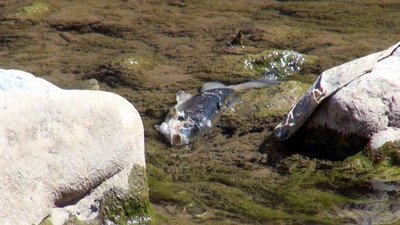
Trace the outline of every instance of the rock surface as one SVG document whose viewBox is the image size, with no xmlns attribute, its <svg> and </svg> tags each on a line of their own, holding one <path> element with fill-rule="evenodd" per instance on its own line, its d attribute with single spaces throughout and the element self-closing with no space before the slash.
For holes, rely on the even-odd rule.
<svg viewBox="0 0 400 225">
<path fill-rule="evenodd" d="M 128 101 L 114 94 L 100 91 L 63 90 L 42 79 L 36 77 L 28 73 L 16 70 L 0 70 L 0 193 L 0 219 L 2 224 L 37 224 L 50 215 L 54 224 L 62 224 L 70 213 L 84 220 L 95 218 L 98 214 L 100 200 L 104 193 L 111 189 L 125 190 L 129 189 L 128 178 L 134 166 L 145 167 L 144 146 L 144 134 L 142 121 L 137 111 Z"/>
<path fill-rule="evenodd" d="M 313 129 L 313 133 L 330 132 L 332 131 L 340 135 L 355 135 L 368 141 L 370 147 L 374 149 L 379 147 L 388 141 L 400 140 L 400 107 L 399 103 L 400 99 L 400 57 L 399 42 L 387 50 L 379 53 L 375 53 L 353 61 L 331 69 L 323 73 L 299 103 L 293 108 L 285 122 L 275 129 L 275 136 L 282 140 L 289 138 L 305 121 L 310 116 L 306 124 L 305 130 Z"/>
</svg>

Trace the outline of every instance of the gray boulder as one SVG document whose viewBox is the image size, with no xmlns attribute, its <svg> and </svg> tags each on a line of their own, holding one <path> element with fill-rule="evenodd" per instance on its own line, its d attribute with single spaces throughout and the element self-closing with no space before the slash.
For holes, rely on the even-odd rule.
<svg viewBox="0 0 400 225">
<path fill-rule="evenodd" d="M 128 180 L 133 168 L 145 168 L 144 143 L 144 133 L 142 121 L 136 109 L 125 99 L 115 94 L 98 91 L 66 90 L 61 89 L 44 80 L 22 71 L 0 69 L 0 224 L 38 224 L 45 218 L 50 216 L 54 224 L 63 224 L 71 213 L 84 221 L 98 217 L 101 199 L 109 190 L 128 191 L 130 185 Z"/>
<path fill-rule="evenodd" d="M 351 142 L 353 137 L 365 139 L 370 147 L 375 149 L 387 142 L 400 140 L 400 56 L 400 42 L 386 50 L 363 57 L 325 71 L 320 76 L 299 102 L 293 107 L 284 121 L 275 128 L 274 135 L 278 140 L 283 141 L 287 140 L 291 137 L 301 128 L 307 132 L 311 131 L 312 135 L 323 133 L 351 137 L 347 140 Z M 351 146 L 352 143 L 345 143 Z M 318 136 L 313 136 L 318 140 Z"/>
</svg>

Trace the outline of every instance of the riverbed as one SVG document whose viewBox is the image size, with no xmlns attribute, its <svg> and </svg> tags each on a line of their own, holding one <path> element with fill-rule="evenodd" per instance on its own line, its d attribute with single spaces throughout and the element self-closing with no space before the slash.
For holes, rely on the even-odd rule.
<svg viewBox="0 0 400 225">
<path fill-rule="evenodd" d="M 305 91 L 322 71 L 368 54 L 386 49 L 398 41 L 400 36 L 400 2 L 388 0 L 315 1 L 205 0 L 134 0 L 86 1 L 74 0 L 32 1 L 0 1 L 0 67 L 25 70 L 66 89 L 84 88 L 84 83 L 90 79 L 97 79 L 101 90 L 117 93 L 130 101 L 140 113 L 144 122 L 147 169 L 153 214 L 152 221 L 157 224 L 393 224 L 400 221 L 397 182 L 400 174 L 398 165 L 381 165 L 365 150 L 338 161 L 304 155 L 298 152 L 287 152 L 271 140 L 271 132 L 287 113 L 286 109 L 261 114 L 259 109 L 264 102 L 286 96 L 292 105 Z M 310 64 L 297 74 L 284 78 L 290 82 L 281 87 L 272 87 L 237 96 L 246 102 L 235 112 L 223 112 L 219 123 L 213 131 L 187 147 L 173 148 L 164 137 L 155 130 L 154 125 L 160 124 L 175 102 L 175 95 L 180 89 L 193 94 L 206 82 L 221 82 L 229 86 L 264 76 L 246 71 L 243 59 L 250 55 L 257 55 L 267 50 L 296 51 L 309 57 Z M 298 91 L 297 97 L 290 98 L 283 87 Z M 232 47 L 232 42 L 239 32 L 242 34 L 240 44 Z M 397 193 L 380 191 L 387 184 Z M 270 103 L 280 105 L 281 100 Z"/>
</svg>

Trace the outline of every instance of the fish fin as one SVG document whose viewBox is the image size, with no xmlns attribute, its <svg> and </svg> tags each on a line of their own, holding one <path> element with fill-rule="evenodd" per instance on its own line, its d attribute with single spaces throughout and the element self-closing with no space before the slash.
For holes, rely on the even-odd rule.
<svg viewBox="0 0 400 225">
<path fill-rule="evenodd" d="M 218 88 L 223 88 L 227 86 L 223 84 L 218 82 L 206 82 L 208 83 L 204 83 L 202 87 L 203 90 L 206 90 Z"/>
<path fill-rule="evenodd" d="M 179 91 L 176 96 L 176 100 L 178 104 L 179 104 L 185 101 L 191 97 L 193 96 L 191 94 L 187 93 L 184 91 Z"/>
</svg>

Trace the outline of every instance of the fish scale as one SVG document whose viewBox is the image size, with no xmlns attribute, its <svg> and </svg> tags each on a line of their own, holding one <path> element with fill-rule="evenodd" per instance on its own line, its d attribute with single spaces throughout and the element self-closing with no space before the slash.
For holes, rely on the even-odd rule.
<svg viewBox="0 0 400 225">
<path fill-rule="evenodd" d="M 220 88 L 214 89 L 207 90 L 201 93 L 198 93 L 192 97 L 191 101 L 187 101 L 179 106 L 178 110 L 184 113 L 185 117 L 189 117 L 193 119 L 198 125 L 202 127 L 205 125 L 204 122 L 208 120 L 213 121 L 217 115 L 219 111 L 221 105 L 224 104 L 227 98 L 234 93 L 234 89 L 224 88 Z"/>
</svg>

